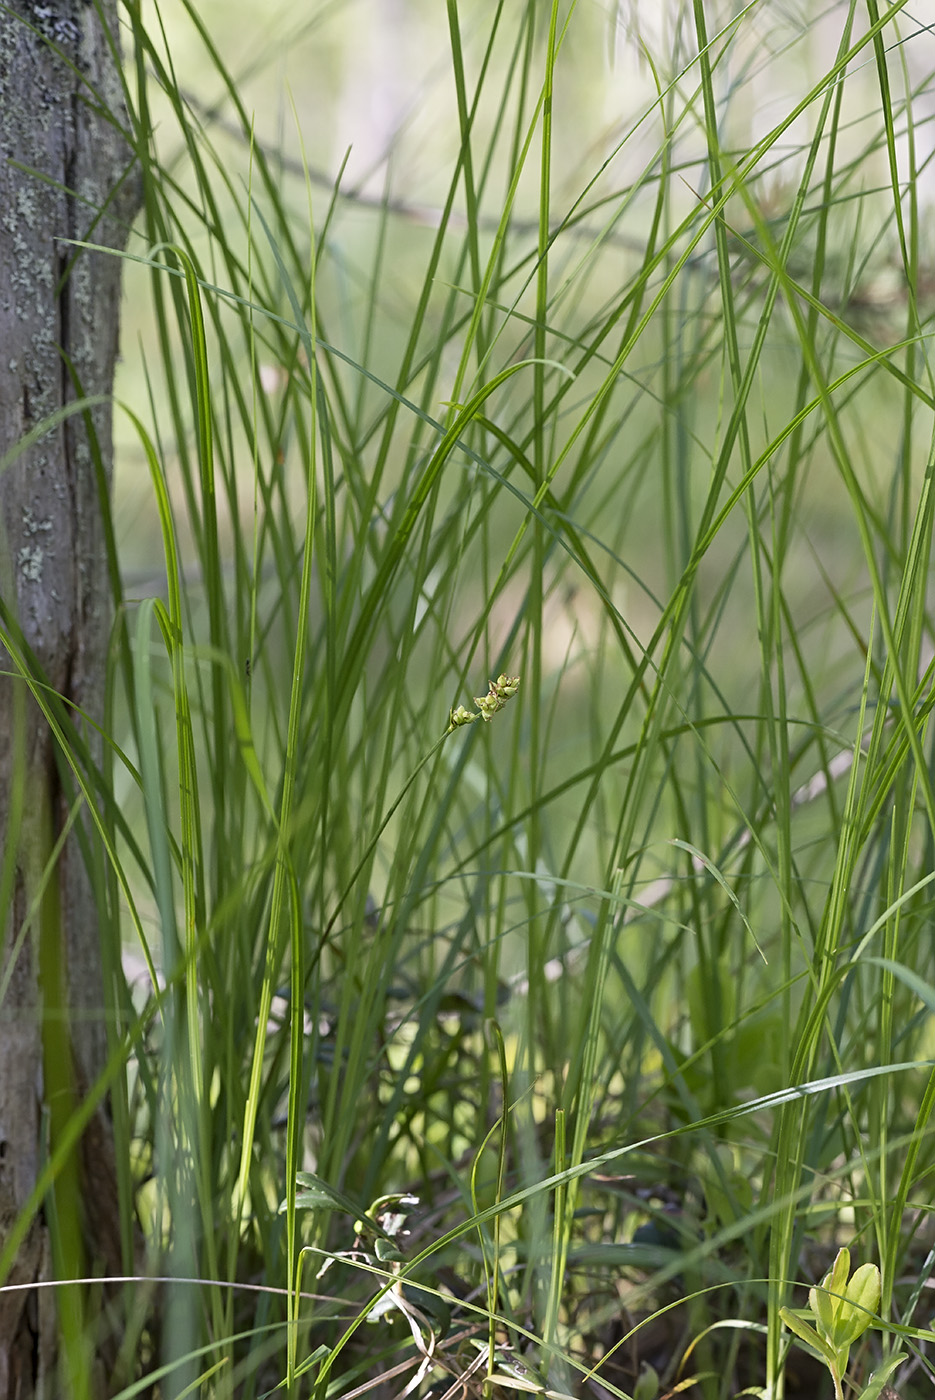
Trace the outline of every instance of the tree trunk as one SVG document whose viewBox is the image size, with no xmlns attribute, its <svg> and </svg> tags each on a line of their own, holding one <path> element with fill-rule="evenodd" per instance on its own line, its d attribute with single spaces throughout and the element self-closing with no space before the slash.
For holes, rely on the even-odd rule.
<svg viewBox="0 0 935 1400">
<path fill-rule="evenodd" d="M 120 80 L 101 20 L 116 37 L 116 0 L 10 0 L 0 11 L 0 456 L 75 395 L 72 373 L 86 396 L 111 393 L 116 349 L 121 261 L 113 256 L 79 251 L 59 240 L 69 238 L 123 246 L 135 182 L 121 179 L 130 164 Z M 106 1056 L 106 1028 L 97 914 L 79 843 L 69 835 L 56 862 L 50 858 L 68 819 L 52 734 L 22 681 L 0 676 L 0 1252 L 72 1105 L 100 1074 Z M 86 423 L 80 413 L 58 423 L 0 474 L 0 614 L 39 677 L 74 706 L 100 723 L 110 611 L 99 491 Z M 36 1215 L 7 1282 L 28 1283 L 53 1272 L 51 1242 L 57 1240 L 56 1264 L 70 1272 L 80 1260 L 88 1272 L 116 1266 L 116 1190 L 108 1121 L 100 1114 L 69 1174 L 73 1198 L 56 1199 L 58 1231 L 50 1232 L 47 1213 Z M 59 1324 L 65 1336 L 68 1302 L 55 1309 L 47 1292 L 23 1290 L 0 1294 L 0 1400 L 67 1393 L 53 1372 Z M 111 456 L 110 405 L 94 407 L 91 415 L 108 482 Z M 0 645 L 0 672 L 17 671 Z M 67 1213 L 80 1195 L 86 1207 L 77 1220 Z"/>
</svg>

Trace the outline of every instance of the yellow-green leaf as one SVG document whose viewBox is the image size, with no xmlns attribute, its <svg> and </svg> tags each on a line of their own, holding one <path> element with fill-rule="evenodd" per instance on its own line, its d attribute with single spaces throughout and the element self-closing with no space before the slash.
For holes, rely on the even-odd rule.
<svg viewBox="0 0 935 1400">
<path fill-rule="evenodd" d="M 834 1350 L 807 1322 L 797 1316 L 789 1308 L 780 1308 L 780 1316 L 784 1324 L 802 1341 L 816 1352 L 830 1368 L 835 1369 L 838 1359 Z"/>
<path fill-rule="evenodd" d="M 848 1248 L 841 1248 L 838 1253 L 832 1267 L 823 1278 L 820 1285 L 809 1290 L 809 1305 L 818 1325 L 818 1329 L 828 1342 L 834 1344 L 835 1326 L 841 1307 L 845 1293 L 850 1265 L 850 1257 Z"/>
<path fill-rule="evenodd" d="M 881 1290 L 880 1271 L 876 1265 L 867 1263 L 856 1270 L 846 1289 L 845 1300 L 837 1315 L 833 1344 L 839 1347 L 847 1347 L 865 1332 L 872 1324 L 879 1305 Z"/>
</svg>

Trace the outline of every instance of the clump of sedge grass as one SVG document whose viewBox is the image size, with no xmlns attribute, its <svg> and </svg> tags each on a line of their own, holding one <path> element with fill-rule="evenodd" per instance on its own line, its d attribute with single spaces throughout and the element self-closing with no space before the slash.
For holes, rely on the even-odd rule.
<svg viewBox="0 0 935 1400">
<path fill-rule="evenodd" d="M 125 1345 L 166 1364 L 163 1393 L 261 1394 L 283 1380 L 318 1395 L 402 1394 L 409 1381 L 482 1393 L 644 1390 L 781 1394 L 787 1347 L 779 1324 L 793 1277 L 821 1275 L 845 1237 L 880 1262 L 882 1323 L 915 1326 L 927 1248 L 915 1209 L 929 1170 L 930 889 L 935 812 L 928 724 L 933 695 L 928 581 L 932 411 L 925 240 L 917 173 L 918 38 L 902 6 L 834 9 L 834 47 L 806 63 L 814 40 L 773 7 L 665 6 L 656 36 L 620 8 L 603 36 L 586 6 L 497 5 L 478 13 L 447 4 L 448 169 L 430 218 L 396 162 L 381 199 L 316 188 L 308 161 L 270 149 L 196 9 L 182 5 L 220 98 L 201 111 L 179 84 L 162 31 L 129 6 L 128 102 L 146 198 L 127 266 L 152 318 L 120 386 L 133 414 L 119 469 L 146 479 L 137 508 L 159 523 L 158 565 L 148 584 L 116 569 L 109 732 L 119 745 L 101 821 L 111 873 L 98 877 L 111 945 L 136 940 L 154 979 L 146 1021 L 125 1067 L 131 1130 L 119 1147 L 134 1178 L 150 1267 L 166 1275 L 159 1328 L 140 1316 Z M 566 80 L 599 64 L 608 36 L 619 65 L 639 53 L 638 101 L 606 130 L 576 135 Z M 744 127 L 747 98 L 789 79 L 760 136 Z M 887 269 L 900 287 L 883 314 L 866 309 Z M 332 1264 L 312 1289 L 298 1287 L 305 1253 Z M 486 674 L 500 676 L 470 712 L 457 702 Z M 384 1219 L 397 1196 L 414 1197 L 403 1231 Z M 297 1210 L 296 1183 L 319 1182 L 312 1210 Z M 393 1294 L 400 1306 L 376 1321 L 377 1299 Z"/>
</svg>

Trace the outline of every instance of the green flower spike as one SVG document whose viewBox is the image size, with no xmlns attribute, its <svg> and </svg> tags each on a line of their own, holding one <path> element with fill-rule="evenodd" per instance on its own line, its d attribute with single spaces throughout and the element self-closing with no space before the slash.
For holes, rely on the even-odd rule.
<svg viewBox="0 0 935 1400">
<path fill-rule="evenodd" d="M 495 682 L 490 680 L 488 692 L 484 697 L 475 697 L 475 702 L 478 707 L 477 711 L 469 711 L 462 705 L 449 712 L 449 732 L 459 727 L 469 725 L 479 718 L 488 723 L 496 713 L 503 709 L 508 700 L 517 693 L 520 683 L 520 677 L 512 677 L 501 674 Z"/>
<path fill-rule="evenodd" d="M 486 721 L 490 721 L 494 714 L 503 709 L 508 699 L 515 695 L 519 687 L 520 677 L 511 677 L 501 674 L 496 682 L 490 681 L 488 693 L 485 697 L 475 697 L 475 702 L 478 706 L 482 718 Z"/>
</svg>

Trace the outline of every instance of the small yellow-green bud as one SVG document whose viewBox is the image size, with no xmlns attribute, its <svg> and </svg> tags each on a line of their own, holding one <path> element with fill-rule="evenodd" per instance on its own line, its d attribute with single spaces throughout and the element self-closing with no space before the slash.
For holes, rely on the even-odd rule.
<svg viewBox="0 0 935 1400">
<path fill-rule="evenodd" d="M 489 694 L 482 697 L 474 697 L 481 716 L 485 721 L 489 721 L 500 707 L 495 696 Z"/>
</svg>

